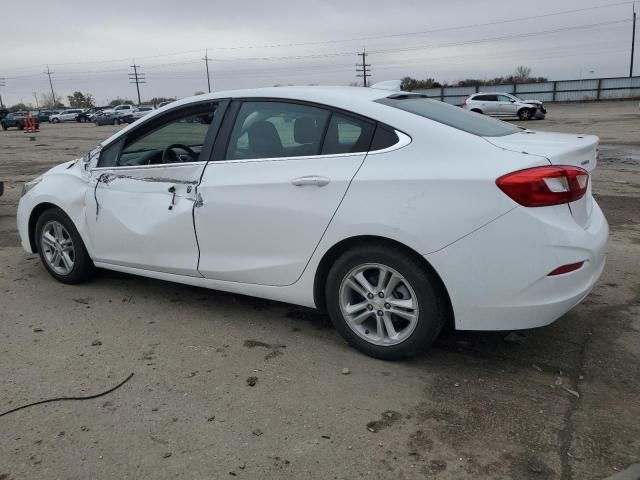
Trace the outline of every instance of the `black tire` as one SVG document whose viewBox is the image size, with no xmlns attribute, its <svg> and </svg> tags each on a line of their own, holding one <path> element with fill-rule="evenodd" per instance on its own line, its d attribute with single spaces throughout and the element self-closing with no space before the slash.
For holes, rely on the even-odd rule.
<svg viewBox="0 0 640 480">
<path fill-rule="evenodd" d="M 75 226 L 69 217 L 60 208 L 52 208 L 43 212 L 37 220 L 35 231 L 35 239 L 39 255 L 42 263 L 50 274 L 57 280 L 63 283 L 70 284 L 76 284 L 84 282 L 93 277 L 96 269 Z M 68 274 L 62 275 L 54 270 L 46 260 L 44 250 L 42 246 L 42 233 L 45 226 L 52 221 L 57 221 L 65 228 L 69 235 L 73 245 L 74 251 L 73 266 L 71 270 Z"/>
<path fill-rule="evenodd" d="M 523 108 L 519 110 L 517 116 L 518 114 L 519 119 L 525 121 L 531 120 L 531 119 L 533 115 L 530 109 L 526 108 Z"/>
<path fill-rule="evenodd" d="M 437 337 L 445 324 L 446 314 L 446 303 L 437 282 L 431 273 L 417 263 L 416 259 L 400 248 L 377 244 L 368 244 L 348 251 L 341 255 L 332 266 L 329 272 L 326 285 L 327 310 L 336 328 L 351 346 L 372 357 L 385 360 L 396 360 L 412 356 L 427 349 Z M 401 275 L 409 283 L 415 294 L 418 307 L 417 323 L 413 331 L 400 343 L 384 346 L 369 342 L 351 328 L 344 317 L 340 305 L 340 288 L 343 281 L 353 269 L 359 266 L 373 263 L 383 265 L 391 268 Z"/>
<path fill-rule="evenodd" d="M 471 111 L 479 114 L 483 114 L 483 112 L 479 109 L 471 109 Z"/>
<path fill-rule="evenodd" d="M 2 123 L 1 126 L 2 130 L 4 131 L 8 130 L 8 126 L 6 124 Z"/>
</svg>

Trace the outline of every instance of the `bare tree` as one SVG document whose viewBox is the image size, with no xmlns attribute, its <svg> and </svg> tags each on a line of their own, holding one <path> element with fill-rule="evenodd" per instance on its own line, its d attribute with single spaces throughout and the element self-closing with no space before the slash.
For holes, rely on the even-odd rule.
<svg viewBox="0 0 640 480">
<path fill-rule="evenodd" d="M 532 72 L 531 68 L 527 67 L 523 65 L 519 65 L 516 69 L 513 75 L 515 83 L 523 83 L 529 80 Z"/>
<path fill-rule="evenodd" d="M 62 108 L 65 106 L 62 103 L 62 98 L 56 94 L 54 98 L 51 94 L 42 93 L 40 99 L 40 103 L 42 107 L 47 109 Z"/>
</svg>

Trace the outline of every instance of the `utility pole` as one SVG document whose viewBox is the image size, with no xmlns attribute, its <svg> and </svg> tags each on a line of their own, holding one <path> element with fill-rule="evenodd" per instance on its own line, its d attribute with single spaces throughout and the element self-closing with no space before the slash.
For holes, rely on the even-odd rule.
<svg viewBox="0 0 640 480">
<path fill-rule="evenodd" d="M 211 88 L 210 75 L 208 63 L 209 59 L 208 56 L 207 49 L 205 49 L 205 56 L 202 60 L 206 61 L 205 62 L 207 78 L 208 88 L 208 92 L 211 93 Z"/>
<path fill-rule="evenodd" d="M 47 72 L 44 73 L 48 75 L 51 91 L 51 108 L 55 108 L 56 103 L 56 99 L 52 83 L 51 75 L 55 72 L 51 72 L 48 65 L 47 66 Z"/>
<path fill-rule="evenodd" d="M 135 83 L 136 85 L 138 100 L 138 105 L 142 104 L 141 103 L 141 98 L 140 93 L 139 84 L 146 83 L 145 77 L 145 73 L 139 73 L 138 70 L 140 67 L 140 65 L 136 65 L 134 60 L 134 63 L 129 67 L 133 68 L 133 73 L 129 73 L 129 77 L 130 83 Z"/>
<path fill-rule="evenodd" d="M 632 4 L 633 8 L 632 37 L 631 52 L 629 77 L 633 76 L 634 51 L 635 43 L 636 21 L 636 19 L 635 2 L 633 3 Z"/>
<path fill-rule="evenodd" d="M 357 70 L 356 68 L 357 75 L 355 76 L 363 78 L 363 83 L 364 87 L 367 87 L 367 78 L 371 76 L 370 69 L 371 65 L 366 63 L 366 58 L 368 55 L 365 48 L 363 48 L 363 52 L 357 54 L 362 57 L 362 64 L 356 64 Z"/>
<path fill-rule="evenodd" d="M 5 79 L 4 77 L 0 77 L 0 87 L 4 87 L 5 85 Z M 1 93 L 0 95 L 0 109 L 4 107 L 4 105 L 2 100 Z"/>
</svg>

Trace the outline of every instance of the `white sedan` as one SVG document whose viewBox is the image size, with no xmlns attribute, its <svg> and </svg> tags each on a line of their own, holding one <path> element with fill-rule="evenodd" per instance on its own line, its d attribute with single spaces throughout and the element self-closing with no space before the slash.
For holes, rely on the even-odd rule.
<svg viewBox="0 0 640 480">
<path fill-rule="evenodd" d="M 524 129 L 414 94 L 348 87 L 286 87 L 214 93 L 173 102 L 108 138 L 83 158 L 62 164 L 25 185 L 18 212 L 18 227 L 25 250 L 38 253 L 51 276 L 64 283 L 78 283 L 89 279 L 98 267 L 193 285 L 282 301 L 327 310 L 338 330 L 351 345 L 374 357 L 393 360 L 427 349 L 447 322 L 462 330 L 511 330 L 547 326 L 577 304 L 592 290 L 604 267 L 608 225 L 591 192 L 590 174 L 596 165 L 597 136 L 544 133 Z"/>
</svg>

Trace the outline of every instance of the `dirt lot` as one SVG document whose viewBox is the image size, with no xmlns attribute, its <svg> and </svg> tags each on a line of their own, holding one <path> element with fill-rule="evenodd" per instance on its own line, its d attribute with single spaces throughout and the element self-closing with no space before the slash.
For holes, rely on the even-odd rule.
<svg viewBox="0 0 640 480">
<path fill-rule="evenodd" d="M 47 275 L 37 259 L 20 248 L 14 220 L 21 182 L 64 160 L 77 157 L 118 128 L 76 124 L 44 125 L 33 142 L 25 132 L 0 132 L 0 178 L 8 183 L 0 204 L 0 411 L 49 397 L 87 395 L 104 391 L 134 372 L 134 377 L 119 390 L 95 400 L 50 403 L 0 417 L 0 479 L 246 478 L 535 479 L 602 479 L 640 460 L 640 112 L 635 101 L 611 103 L 549 106 L 549 120 L 527 123 L 532 128 L 599 134 L 603 140 L 600 166 L 593 179 L 595 193 L 611 225 L 608 262 L 602 279 L 588 299 L 552 326 L 524 333 L 513 342 L 505 341 L 505 333 L 445 333 L 429 353 L 406 362 L 386 363 L 368 358 L 347 347 L 324 316 L 293 306 L 104 271 L 93 283 L 73 287 L 56 283 Z"/>
</svg>

